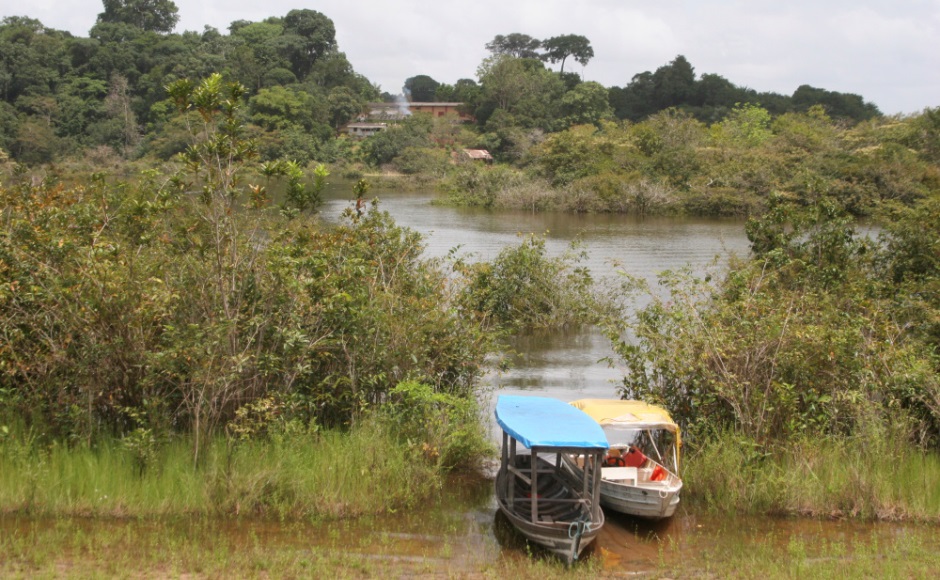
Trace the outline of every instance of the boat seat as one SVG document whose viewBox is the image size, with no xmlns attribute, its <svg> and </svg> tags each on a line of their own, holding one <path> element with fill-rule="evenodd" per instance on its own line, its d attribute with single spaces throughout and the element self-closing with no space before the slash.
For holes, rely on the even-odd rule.
<svg viewBox="0 0 940 580">
<path fill-rule="evenodd" d="M 624 483 L 629 483 L 634 486 L 637 485 L 638 473 L 638 469 L 635 467 L 602 467 L 602 478 L 606 480 Z"/>
</svg>

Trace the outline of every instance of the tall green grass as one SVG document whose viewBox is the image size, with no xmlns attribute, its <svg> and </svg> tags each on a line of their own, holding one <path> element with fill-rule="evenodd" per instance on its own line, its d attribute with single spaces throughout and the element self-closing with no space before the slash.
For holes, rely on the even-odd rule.
<svg viewBox="0 0 940 580">
<path fill-rule="evenodd" d="M 142 516 L 189 514 L 222 515 L 254 515 L 284 517 L 342 517 L 385 512 L 415 502 L 442 484 L 445 473 L 420 457 L 410 445 L 393 436 L 380 422 L 368 421 L 348 432 L 332 431 L 274 436 L 267 440 L 232 443 L 220 437 L 211 444 L 203 464 L 193 467 L 190 441 L 180 439 L 160 447 L 142 470 L 136 456 L 117 441 L 106 441 L 91 448 L 68 448 L 61 444 L 39 445 L 22 432 L 0 441 L 0 512 L 40 515 Z"/>
<path fill-rule="evenodd" d="M 912 520 L 940 522 L 940 455 L 932 451 L 923 451 L 906 443 L 901 437 L 889 435 L 882 439 L 805 439 L 764 447 L 733 433 L 725 433 L 713 437 L 701 438 L 687 455 L 683 469 L 685 488 L 684 495 L 692 505 L 713 511 L 858 518 L 876 520 Z"/>
</svg>

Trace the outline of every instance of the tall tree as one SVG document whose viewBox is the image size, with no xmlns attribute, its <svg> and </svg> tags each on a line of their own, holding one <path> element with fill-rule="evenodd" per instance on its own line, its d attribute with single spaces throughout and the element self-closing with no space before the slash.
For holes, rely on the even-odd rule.
<svg viewBox="0 0 940 580">
<path fill-rule="evenodd" d="M 338 129 L 345 124 L 356 118 L 362 111 L 365 105 L 361 97 L 348 87 L 339 86 L 333 88 L 330 92 L 327 99 L 329 110 L 329 120 L 330 124 L 334 129 Z"/>
<path fill-rule="evenodd" d="M 498 116 L 503 124 L 508 123 L 528 128 L 540 128 L 548 130 L 558 116 L 558 107 L 565 88 L 558 75 L 547 69 L 540 61 L 531 59 L 521 59 L 504 55 L 485 58 L 477 70 L 483 92 L 474 114 L 480 124 L 487 124 L 491 116 L 498 112 Z"/>
<path fill-rule="evenodd" d="M 104 11 L 98 15 L 98 23 L 122 23 L 132 25 L 144 30 L 162 33 L 170 33 L 179 21 L 178 8 L 172 0 L 103 0 Z"/>
<path fill-rule="evenodd" d="M 126 78 L 116 74 L 111 79 L 108 95 L 105 99 L 105 107 L 108 113 L 120 123 L 122 136 L 123 154 L 126 158 L 141 139 L 135 115 L 131 107 L 130 87 Z"/>
<path fill-rule="evenodd" d="M 430 102 L 434 100 L 436 91 L 441 84 L 429 76 L 425 75 L 418 75 L 407 79 L 406 80 L 403 88 L 407 98 L 411 102 Z"/>
<path fill-rule="evenodd" d="M 564 73 L 564 66 L 566 59 L 570 56 L 577 62 L 584 66 L 594 57 L 594 52 L 589 40 L 585 37 L 580 35 L 569 34 L 550 38 L 542 42 L 542 47 L 545 52 L 540 56 L 544 60 L 552 63 L 561 62 L 561 67 L 560 72 Z"/>
<path fill-rule="evenodd" d="M 610 91 L 610 102 L 617 117 L 621 119 L 628 119 L 634 121 L 638 121 L 658 110 L 654 101 L 654 88 L 653 73 L 646 71 L 634 75 L 628 85 L 624 88 L 612 87 Z"/>
<path fill-rule="evenodd" d="M 506 55 L 518 58 L 539 58 L 538 50 L 542 44 L 540 40 L 536 39 L 524 34 L 518 33 L 512 33 L 506 36 L 502 35 L 498 35 L 484 47 L 495 55 Z"/>
<path fill-rule="evenodd" d="M 336 49 L 335 26 L 331 19 L 319 12 L 307 9 L 296 9 L 290 11 L 283 20 L 284 26 L 284 34 L 281 40 L 285 49 L 286 54 L 292 65 L 292 70 L 299 80 L 303 80 L 312 69 L 317 61 Z"/>
<path fill-rule="evenodd" d="M 564 123 L 568 125 L 587 124 L 597 124 L 603 119 L 608 118 L 613 114 L 608 99 L 608 91 L 600 83 L 589 81 L 578 85 L 563 96 L 561 100 Z"/>
<path fill-rule="evenodd" d="M 661 109 L 691 103 L 696 91 L 694 68 L 684 56 L 679 55 L 668 64 L 658 68 L 653 75 L 654 92 L 657 106 Z"/>
</svg>

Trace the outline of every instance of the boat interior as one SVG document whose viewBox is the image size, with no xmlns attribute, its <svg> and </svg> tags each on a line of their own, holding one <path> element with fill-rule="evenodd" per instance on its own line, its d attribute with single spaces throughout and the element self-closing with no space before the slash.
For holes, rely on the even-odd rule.
<svg viewBox="0 0 940 580">
<path fill-rule="evenodd" d="M 640 487 L 661 488 L 667 488 L 680 483 L 679 478 L 659 463 L 648 457 L 638 450 L 632 452 L 640 455 L 638 463 L 631 465 L 623 464 L 621 457 L 625 450 L 612 448 L 605 459 L 605 465 L 602 469 L 602 480 Z"/>
<path fill-rule="evenodd" d="M 588 511 L 585 499 L 572 499 L 572 491 L 567 480 L 561 477 L 557 467 L 539 457 L 537 465 L 538 474 L 546 476 L 537 478 L 535 498 L 538 504 L 538 521 L 548 523 L 572 521 Z M 510 468 L 515 474 L 514 486 L 510 508 L 521 517 L 528 518 L 531 512 L 531 504 L 533 495 L 531 481 L 529 477 L 533 455 L 520 455 L 515 456 L 515 465 Z"/>
</svg>

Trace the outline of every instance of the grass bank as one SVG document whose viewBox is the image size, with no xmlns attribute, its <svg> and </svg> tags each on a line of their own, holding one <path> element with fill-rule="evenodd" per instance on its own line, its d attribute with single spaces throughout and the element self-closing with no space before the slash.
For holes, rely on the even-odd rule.
<svg viewBox="0 0 940 580">
<path fill-rule="evenodd" d="M 9 436 L 0 445 L 0 513 L 36 516 L 95 516 L 246 515 L 300 518 L 335 518 L 381 513 L 414 503 L 442 485 L 446 471 L 421 456 L 420 450 L 392 435 L 389 428 L 377 422 L 367 422 L 348 432 L 331 431 L 274 435 L 263 441 L 253 440 L 235 443 L 220 437 L 211 443 L 200 465 L 194 468 L 191 442 L 182 438 L 159 447 L 143 460 L 138 452 L 119 440 L 104 441 L 91 448 L 69 448 L 60 444 L 38 444 L 25 435 Z"/>
<path fill-rule="evenodd" d="M 708 511 L 863 519 L 889 521 L 909 520 L 940 523 L 940 454 L 921 450 L 894 436 L 860 439 L 803 439 L 764 447 L 731 432 L 713 437 L 701 438 L 686 455 L 683 471 L 685 484 L 684 499 L 696 508 Z"/>
</svg>

